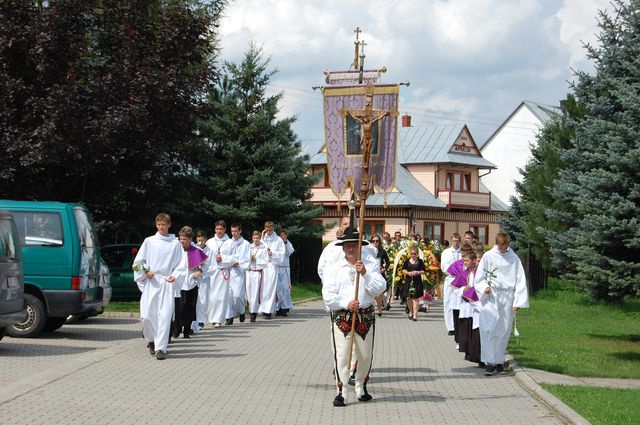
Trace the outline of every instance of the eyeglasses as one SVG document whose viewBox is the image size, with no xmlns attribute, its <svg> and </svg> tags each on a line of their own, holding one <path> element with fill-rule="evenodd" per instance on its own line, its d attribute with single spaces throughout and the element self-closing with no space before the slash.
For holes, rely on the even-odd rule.
<svg viewBox="0 0 640 425">
<path fill-rule="evenodd" d="M 371 243 L 378 243 L 381 241 L 379 240 L 371 240 Z"/>
</svg>

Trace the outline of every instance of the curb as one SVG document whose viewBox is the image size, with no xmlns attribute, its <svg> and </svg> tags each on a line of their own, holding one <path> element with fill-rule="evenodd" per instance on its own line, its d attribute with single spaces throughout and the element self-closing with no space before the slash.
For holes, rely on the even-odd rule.
<svg viewBox="0 0 640 425">
<path fill-rule="evenodd" d="M 529 375 L 525 369 L 516 363 L 512 356 L 508 355 L 507 361 L 514 371 L 514 377 L 519 384 L 527 391 L 543 403 L 569 424 L 580 425 L 590 425 L 591 423 L 560 400 L 544 389 Z"/>
</svg>

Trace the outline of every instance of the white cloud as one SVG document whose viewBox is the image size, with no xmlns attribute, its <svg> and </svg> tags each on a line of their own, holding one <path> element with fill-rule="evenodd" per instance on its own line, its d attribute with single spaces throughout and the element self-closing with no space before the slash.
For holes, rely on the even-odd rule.
<svg viewBox="0 0 640 425">
<path fill-rule="evenodd" d="M 295 128 L 301 138 L 313 139 L 322 134 L 321 96 L 311 91 L 311 86 L 324 83 L 323 69 L 340 70 L 348 68 L 353 59 L 353 29 L 359 25 L 364 31 L 360 37 L 367 41 L 365 67 L 387 66 L 389 72 L 382 77 L 385 82 L 411 81 L 411 87 L 403 87 L 400 107 L 421 111 L 429 118 L 469 123 L 473 122 L 485 132 L 497 126 L 524 99 L 553 104 L 565 97 L 568 90 L 566 80 L 571 79 L 571 67 L 585 68 L 588 64 L 580 41 L 594 41 L 597 30 L 596 10 L 609 6 L 609 0 L 566 0 L 562 2 L 530 0 L 306 0 L 238 0 L 229 4 L 220 28 L 223 59 L 239 62 L 252 40 L 262 46 L 266 56 L 271 56 L 271 65 L 280 71 L 274 78 L 274 91 L 285 90 L 285 96 L 281 105 L 281 116 L 300 115 Z"/>
</svg>

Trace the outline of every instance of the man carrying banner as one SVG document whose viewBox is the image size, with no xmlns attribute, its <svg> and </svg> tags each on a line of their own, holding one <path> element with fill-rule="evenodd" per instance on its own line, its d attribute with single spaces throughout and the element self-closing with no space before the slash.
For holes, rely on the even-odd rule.
<svg viewBox="0 0 640 425">
<path fill-rule="evenodd" d="M 353 337 L 354 359 L 358 364 L 355 380 L 355 390 L 359 401 L 365 402 L 372 399 L 366 386 L 371 368 L 375 330 L 375 314 L 372 301 L 386 289 L 386 282 L 379 273 L 368 273 L 364 263 L 357 259 L 358 242 L 359 234 L 351 232 L 345 234 L 337 244 L 343 248 L 344 258 L 329 266 L 323 278 L 323 299 L 327 308 L 331 311 L 331 320 L 332 340 L 335 363 L 335 373 L 337 394 L 333 402 L 333 406 L 346 406 L 346 394 L 343 390 L 350 374 L 351 339 Z M 359 287 L 357 299 L 354 298 L 356 274 L 360 274 L 361 285 Z M 354 332 L 352 332 L 352 317 L 356 316 Z M 362 241 L 362 245 L 367 245 L 368 241 Z"/>
</svg>

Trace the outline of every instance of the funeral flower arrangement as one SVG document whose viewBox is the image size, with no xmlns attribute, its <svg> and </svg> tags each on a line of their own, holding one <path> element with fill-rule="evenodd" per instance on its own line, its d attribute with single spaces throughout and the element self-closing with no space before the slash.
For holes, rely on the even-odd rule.
<svg viewBox="0 0 640 425">
<path fill-rule="evenodd" d="M 439 256 L 440 254 L 439 244 L 433 241 L 428 245 L 421 241 L 419 242 L 404 238 L 397 247 L 392 244 L 385 247 L 390 260 L 390 264 L 387 274 L 387 278 L 392 287 L 403 284 L 404 278 L 402 267 L 405 261 L 410 258 L 409 248 L 417 245 L 419 258 L 423 260 L 428 271 L 434 271 L 440 268 Z M 425 296 L 429 293 L 435 282 L 435 278 L 434 273 L 427 273 L 422 275 L 425 291 Z"/>
</svg>

